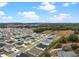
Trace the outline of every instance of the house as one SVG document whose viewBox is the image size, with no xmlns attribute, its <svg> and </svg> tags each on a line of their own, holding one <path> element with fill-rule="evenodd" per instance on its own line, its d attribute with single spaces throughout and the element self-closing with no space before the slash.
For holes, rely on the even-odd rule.
<svg viewBox="0 0 79 59">
<path fill-rule="evenodd" d="M 0 49 L 1 49 L 6 45 L 4 43 L 0 43 Z"/>
<path fill-rule="evenodd" d="M 0 41 L 4 41 L 5 40 L 4 37 L 0 37 Z"/>
<path fill-rule="evenodd" d="M 7 44 L 11 45 L 15 44 L 15 41 L 14 40 L 10 40 L 6 42 L 8 43 Z"/>
<path fill-rule="evenodd" d="M 76 57 L 78 55 L 73 51 L 65 51 L 59 50 L 58 52 L 58 56 L 61 57 Z"/>
<path fill-rule="evenodd" d="M 55 34 L 51 34 L 46 40 L 42 41 L 42 44 L 49 45 L 54 39 L 55 41 L 56 35 Z"/>
<path fill-rule="evenodd" d="M 12 45 L 5 45 L 4 48 L 5 51 L 9 52 L 15 50 L 13 49 L 17 49 Z"/>
<path fill-rule="evenodd" d="M 49 45 L 56 37 L 56 35 L 55 34 L 51 34 L 46 40 L 42 41 L 42 44 Z"/>
<path fill-rule="evenodd" d="M 54 34 L 52 34 L 48 37 L 53 39 L 56 38 L 56 35 Z"/>
<path fill-rule="evenodd" d="M 21 42 L 19 42 L 15 44 L 19 45 L 22 45 L 24 43 Z"/>
<path fill-rule="evenodd" d="M 0 57 L 3 53 L 4 55 L 4 53 L 3 49 L 0 49 Z"/>
<path fill-rule="evenodd" d="M 28 39 L 26 39 L 25 38 L 24 43 L 31 43 L 32 40 Z"/>
<path fill-rule="evenodd" d="M 48 46 L 41 43 L 36 46 L 36 47 L 44 49 L 46 49 Z"/>
<path fill-rule="evenodd" d="M 47 45 L 49 45 L 51 42 L 52 41 L 47 39 L 43 41 L 42 40 L 42 44 Z"/>
</svg>

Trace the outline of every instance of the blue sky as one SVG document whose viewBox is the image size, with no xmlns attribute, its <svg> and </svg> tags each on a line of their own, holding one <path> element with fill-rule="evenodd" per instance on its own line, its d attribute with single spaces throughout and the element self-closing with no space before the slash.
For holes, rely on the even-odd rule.
<svg viewBox="0 0 79 59">
<path fill-rule="evenodd" d="M 79 3 L 77 2 L 0 2 L 0 23 L 11 23 L 9 22 L 14 23 L 16 22 L 21 23 L 74 23 L 72 22 L 78 23 L 79 21 Z"/>
</svg>

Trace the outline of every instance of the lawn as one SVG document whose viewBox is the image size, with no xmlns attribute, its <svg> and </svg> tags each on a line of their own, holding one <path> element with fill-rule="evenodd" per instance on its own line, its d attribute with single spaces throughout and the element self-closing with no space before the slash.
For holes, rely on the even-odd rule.
<svg viewBox="0 0 79 59">
<path fill-rule="evenodd" d="M 35 42 L 37 40 L 32 40 L 32 42 Z"/>
<path fill-rule="evenodd" d="M 1 43 L 5 41 L 4 40 L 0 40 Z"/>
<path fill-rule="evenodd" d="M 5 52 L 3 53 L 7 55 L 7 56 L 11 54 L 12 52 L 3 51 Z"/>
<path fill-rule="evenodd" d="M 19 47 L 17 47 L 15 48 L 19 50 L 25 47 L 21 46 Z"/>
<path fill-rule="evenodd" d="M 25 43 L 26 46 L 31 44 L 29 43 Z"/>
<path fill-rule="evenodd" d="M 60 36 L 51 42 L 46 50 L 47 51 L 48 51 L 53 48 L 54 48 L 58 45 L 61 40 L 61 37 Z"/>
</svg>

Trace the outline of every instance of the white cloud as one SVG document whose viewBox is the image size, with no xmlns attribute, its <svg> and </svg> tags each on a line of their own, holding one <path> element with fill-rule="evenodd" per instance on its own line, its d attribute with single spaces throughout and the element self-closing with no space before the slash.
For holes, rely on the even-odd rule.
<svg viewBox="0 0 79 59">
<path fill-rule="evenodd" d="M 57 10 L 54 10 L 50 11 L 50 13 L 54 13 L 58 11 Z"/>
<path fill-rule="evenodd" d="M 5 2 L 0 2 L 0 7 L 3 7 L 7 5 L 9 3 Z"/>
<path fill-rule="evenodd" d="M 6 20 L 4 21 L 9 20 L 13 19 L 13 17 L 11 16 L 0 16 L 1 21 L 2 20 Z"/>
<path fill-rule="evenodd" d="M 1 11 L 0 12 L 0 16 L 3 15 L 5 15 L 5 12 Z"/>
<path fill-rule="evenodd" d="M 51 2 L 49 3 L 55 4 L 57 2 Z"/>
<path fill-rule="evenodd" d="M 75 2 L 67 2 L 69 3 L 64 3 L 63 6 L 65 7 L 69 7 L 67 6 L 78 4 Z"/>
<path fill-rule="evenodd" d="M 14 17 L 10 16 L 6 16 L 6 13 L 4 11 L 0 11 L 0 18 L 1 20 L 12 19 Z"/>
<path fill-rule="evenodd" d="M 39 8 L 46 11 L 50 11 L 55 9 L 56 7 L 56 6 L 47 2 L 43 2 L 38 8 Z"/>
<path fill-rule="evenodd" d="M 60 21 L 71 18 L 71 15 L 70 14 L 66 14 L 62 13 L 63 14 L 55 15 L 49 19 L 54 20 L 60 20 L 58 21 L 62 20 Z"/>
<path fill-rule="evenodd" d="M 6 19 L 4 20 L 8 19 L 12 19 L 14 17 L 10 16 L 2 16 L 1 19 Z"/>
<path fill-rule="evenodd" d="M 27 12 L 19 12 L 18 14 L 23 17 L 23 18 L 32 20 L 36 20 L 40 18 L 40 16 L 38 16 L 35 12 L 31 11 Z"/>
<path fill-rule="evenodd" d="M 77 2 L 73 2 L 70 4 L 74 5 L 78 3 Z"/>
<path fill-rule="evenodd" d="M 65 7 L 69 6 L 69 3 L 64 3 L 63 6 Z"/>
</svg>

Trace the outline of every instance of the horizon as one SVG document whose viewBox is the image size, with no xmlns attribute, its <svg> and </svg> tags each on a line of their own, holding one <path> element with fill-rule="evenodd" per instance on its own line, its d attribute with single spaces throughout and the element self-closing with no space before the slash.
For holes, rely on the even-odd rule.
<svg viewBox="0 0 79 59">
<path fill-rule="evenodd" d="M 22 22 L 8 22 L 12 24 L 13 23 L 20 23 Z M 31 22 L 34 23 L 39 23 L 37 24 L 41 23 L 44 24 L 41 22 Z M 51 24 L 56 24 L 54 23 L 48 23 Z M 70 25 L 72 23 L 71 21 Z M 25 23 L 21 23 L 23 24 L 25 24 Z M 69 23 L 68 21 L 67 23 Z M 75 23 L 74 21 L 73 23 Z M 78 23 L 77 21 L 76 23 Z M 63 22 L 62 24 L 64 24 Z M 6 21 L 6 23 L 7 23 L 7 22 Z M 0 22 L 0 24 L 1 24 L 1 23 Z M 26 23 L 26 24 L 27 24 L 28 23 Z M 47 24 L 47 23 L 46 22 L 46 24 Z"/>
</svg>

